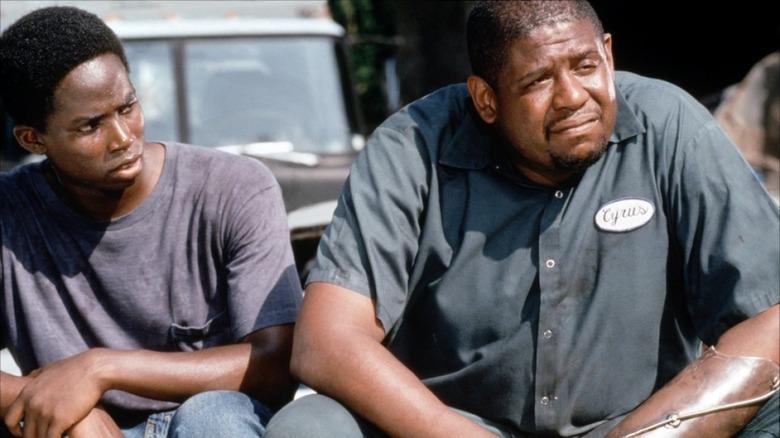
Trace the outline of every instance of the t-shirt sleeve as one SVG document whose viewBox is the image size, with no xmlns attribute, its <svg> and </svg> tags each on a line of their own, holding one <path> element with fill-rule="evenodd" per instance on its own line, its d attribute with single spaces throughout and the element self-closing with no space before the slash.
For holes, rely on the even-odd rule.
<svg viewBox="0 0 780 438">
<path fill-rule="evenodd" d="M 263 172 L 235 170 L 244 174 L 249 181 L 242 181 L 231 189 L 227 210 L 221 213 L 226 220 L 225 253 L 228 288 L 227 303 L 231 318 L 231 327 L 235 340 L 264 327 L 295 322 L 300 305 L 302 291 L 292 252 L 285 209 L 279 185 L 270 177 L 273 182 L 269 184 L 268 170 L 263 168 Z"/>
</svg>

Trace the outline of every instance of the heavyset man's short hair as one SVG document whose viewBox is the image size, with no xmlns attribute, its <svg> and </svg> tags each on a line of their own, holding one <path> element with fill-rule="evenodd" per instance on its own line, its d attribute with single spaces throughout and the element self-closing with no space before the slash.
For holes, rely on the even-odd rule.
<svg viewBox="0 0 780 438">
<path fill-rule="evenodd" d="M 507 55 L 509 47 L 516 40 L 524 37 L 537 28 L 551 24 L 584 20 L 592 24 L 597 35 L 604 36 L 603 25 L 589 2 L 585 0 L 547 1 L 520 1 L 488 0 L 478 2 L 470 13 L 467 26 L 467 39 L 468 53 L 473 74 L 479 76 L 496 89 L 499 73 L 506 65 Z"/>
</svg>

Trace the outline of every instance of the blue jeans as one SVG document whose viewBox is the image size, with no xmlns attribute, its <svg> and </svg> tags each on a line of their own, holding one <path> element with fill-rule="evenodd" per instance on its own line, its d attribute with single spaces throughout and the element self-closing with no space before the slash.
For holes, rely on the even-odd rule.
<svg viewBox="0 0 780 438">
<path fill-rule="evenodd" d="M 367 422 L 356 415 L 331 398 L 316 394 L 300 398 L 289 404 L 275 415 L 268 424 L 265 438 L 386 438 L 386 435 Z M 768 400 L 751 422 L 735 437 L 739 438 L 780 438 L 780 391 Z M 455 410 L 500 437 L 505 438 L 531 438 L 530 435 L 514 433 L 503 427 L 469 413 Z M 587 438 L 604 437 L 621 419 L 615 420 L 587 434 Z"/>
<path fill-rule="evenodd" d="M 164 412 L 154 413 L 134 425 L 121 427 L 126 438 L 230 438 L 263 437 L 266 425 L 272 415 L 272 411 L 261 403 L 240 392 L 230 391 L 209 391 L 191 397 L 175 410 Z M 0 420 L 0 438 L 13 438 L 4 425 Z"/>
<path fill-rule="evenodd" d="M 126 438 L 154 438 L 241 437 L 263 437 L 265 428 L 273 412 L 261 403 L 240 392 L 230 391 L 209 391 L 191 397 L 175 410 L 151 414 L 145 421 L 134 426 L 121 429 Z"/>
</svg>

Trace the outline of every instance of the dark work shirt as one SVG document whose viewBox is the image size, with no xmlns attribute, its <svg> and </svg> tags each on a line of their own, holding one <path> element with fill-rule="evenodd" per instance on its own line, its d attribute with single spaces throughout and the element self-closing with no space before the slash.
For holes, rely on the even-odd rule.
<svg viewBox="0 0 780 438">
<path fill-rule="evenodd" d="M 676 86 L 623 72 L 617 72 L 618 121 L 604 157 L 571 182 L 556 188 L 536 185 L 508 171 L 498 143 L 474 111 L 465 85 L 449 86 L 406 107 L 379 127 L 352 169 L 332 222 L 322 241 L 317 265 L 308 280 L 334 283 L 375 299 L 378 317 L 387 332 L 386 346 L 447 404 L 503 424 L 517 432 L 577 435 L 632 410 L 697 356 L 701 340 L 712 345 L 726 329 L 778 302 L 779 209 L 706 109 Z"/>
</svg>

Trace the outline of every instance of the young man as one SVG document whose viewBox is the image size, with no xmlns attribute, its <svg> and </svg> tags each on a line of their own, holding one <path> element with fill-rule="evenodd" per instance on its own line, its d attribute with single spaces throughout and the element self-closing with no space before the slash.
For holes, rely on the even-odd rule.
<svg viewBox="0 0 780 438">
<path fill-rule="evenodd" d="M 354 165 L 310 276 L 295 335 L 292 372 L 320 393 L 291 402 L 269 422 L 267 437 L 373 437 L 690 436 L 731 436 L 747 425 L 741 434 L 778 433 L 779 292 L 778 208 L 710 114 L 690 96 L 668 83 L 614 70 L 610 37 L 587 1 L 496 1 L 479 3 L 469 16 L 468 41 L 473 73 L 465 85 L 453 85 L 423 98 L 386 120 Z"/>
<path fill-rule="evenodd" d="M 261 436 L 270 414 L 292 399 L 296 386 L 288 371 L 293 329 L 302 293 L 294 265 L 280 188 L 268 169 L 256 161 L 185 144 L 145 142 L 143 113 L 128 74 L 128 65 L 120 41 L 97 16 L 72 7 L 51 7 L 32 12 L 9 27 L 0 38 L 0 80 L 3 102 L 15 121 L 14 136 L 26 150 L 47 156 L 42 162 L 24 166 L 0 176 L 0 267 L 1 339 L 18 361 L 24 377 L 1 374 L 0 412 L 11 434 L 27 437 L 77 437 Z"/>
</svg>

